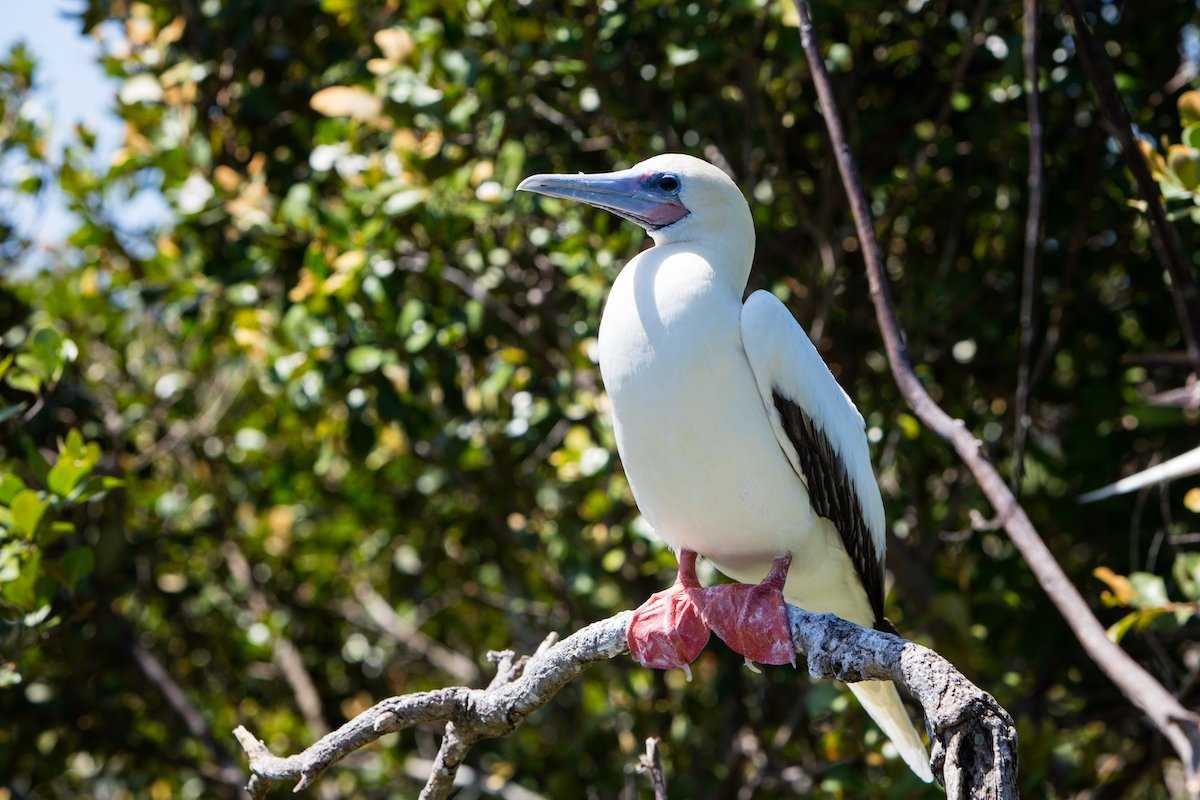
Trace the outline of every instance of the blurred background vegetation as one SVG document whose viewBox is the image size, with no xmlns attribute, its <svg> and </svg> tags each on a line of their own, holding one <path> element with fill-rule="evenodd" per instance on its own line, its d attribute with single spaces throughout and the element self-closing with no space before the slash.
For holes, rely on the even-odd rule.
<svg viewBox="0 0 1200 800">
<path fill-rule="evenodd" d="M 1171 751 L 1088 660 L 1002 532 L 978 523 L 991 512 L 950 449 L 908 414 L 887 372 L 855 240 L 787 2 L 608 0 L 87 0 L 77 27 L 104 36 L 103 68 L 115 81 L 125 139 L 114 156 L 98 158 L 95 132 L 80 126 L 61 149 L 49 147 L 44 120 L 28 111 L 40 93 L 38 65 L 20 45 L 0 57 L 0 798 L 236 797 L 244 768 L 229 731 L 245 721 L 278 752 L 294 751 L 384 695 L 485 679 L 487 649 L 532 650 L 540 640 L 635 605 L 671 579 L 673 556 L 647 536 L 619 467 L 593 352 L 603 296 L 622 263 L 646 244 L 642 232 L 598 211 L 512 194 L 520 177 L 538 171 L 610 170 L 664 150 L 693 152 L 728 168 L 753 202 L 759 243 L 751 289 L 768 287 L 786 300 L 865 415 L 889 515 L 889 615 L 908 636 L 931 645 L 1002 702 L 1020 725 L 1023 791 L 1035 797 L 1167 797 L 1179 784 Z M 1029 440 L 1020 495 L 1058 558 L 1121 642 L 1188 706 L 1197 705 L 1200 652 L 1191 618 L 1200 589 L 1196 481 L 1080 508 L 1075 495 L 1195 446 L 1196 404 L 1162 399 L 1192 380 L 1162 267 L 1154 260 L 1131 181 L 1099 120 L 1068 29 L 1050 7 L 1040 21 L 1048 186 Z M 1019 4 L 939 0 L 878 3 L 816 2 L 815 14 L 875 210 L 910 348 L 932 392 L 1011 473 L 1026 162 Z M 674 797 L 939 797 L 914 779 L 843 689 L 782 668 L 754 676 L 717 642 L 698 660 L 693 683 L 621 660 L 593 668 L 514 735 L 474 750 L 475 783 L 462 796 L 636 797 L 649 791 L 631 770 L 645 736 L 661 735 Z M 1189 253 L 1195 252 L 1200 103 L 1176 109 L 1200 58 L 1193 3 L 1089 6 Z M 390 736 L 326 777 L 321 797 L 415 797 L 438 731 Z M 61 245 L 39 247 L 12 209 L 51 191 L 65 197 L 75 222 Z M 171 213 L 147 224 L 112 209 L 145 190 L 160 194 Z"/>
</svg>

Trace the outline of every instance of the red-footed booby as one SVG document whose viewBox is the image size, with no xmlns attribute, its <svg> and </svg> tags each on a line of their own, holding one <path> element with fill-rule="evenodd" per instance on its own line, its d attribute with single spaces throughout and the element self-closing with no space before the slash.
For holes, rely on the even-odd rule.
<svg viewBox="0 0 1200 800">
<path fill-rule="evenodd" d="M 607 297 L 599 333 L 599 364 L 611 405 L 618 450 L 639 509 L 658 535 L 678 552 L 679 572 L 676 585 L 652 597 L 636 611 L 628 632 L 630 651 L 642 665 L 657 668 L 686 667 L 707 644 L 710 628 L 751 663 L 795 663 L 784 600 L 813 612 L 831 612 L 861 625 L 883 627 L 884 509 L 871 465 L 863 418 L 786 307 L 772 294 L 759 290 L 742 303 L 754 252 L 755 232 L 748 204 L 734 182 L 717 167 L 691 156 L 666 153 L 617 173 L 569 175 L 542 174 L 526 178 L 517 189 L 589 203 L 642 226 L 656 244 L 625 264 Z M 849 687 L 919 778 L 932 780 L 927 752 L 892 683 L 868 680 Z M 702 588 L 694 573 L 697 553 L 712 561 L 721 572 L 742 583 Z"/>
</svg>

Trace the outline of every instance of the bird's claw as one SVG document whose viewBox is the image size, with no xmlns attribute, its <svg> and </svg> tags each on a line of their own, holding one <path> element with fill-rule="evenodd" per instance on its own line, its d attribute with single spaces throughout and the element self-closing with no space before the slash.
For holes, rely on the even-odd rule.
<svg viewBox="0 0 1200 800">
<path fill-rule="evenodd" d="M 764 583 L 759 585 L 731 584 L 716 586 L 705 589 L 701 610 L 702 619 L 728 646 L 751 662 L 772 665 L 795 664 L 795 651 L 782 592 L 777 588 Z"/>
<path fill-rule="evenodd" d="M 678 582 L 671 587 L 653 595 L 635 611 L 626 633 L 627 642 L 631 655 L 642 665 L 650 668 L 667 669 L 682 667 L 690 680 L 688 664 L 696 658 L 708 643 L 710 633 L 691 594 L 695 591 Z"/>
<path fill-rule="evenodd" d="M 772 665 L 795 664 L 796 655 L 782 591 L 792 557 L 786 555 L 775 559 L 766 578 L 758 585 L 732 584 L 702 588 L 695 576 L 696 553 L 684 549 L 680 554 L 679 578 L 673 586 L 652 596 L 635 611 L 626 634 L 630 653 L 643 666 L 662 669 L 682 667 L 690 678 L 688 664 L 696 658 L 708 642 L 711 629 L 732 649 L 745 657 L 748 667 L 757 672 L 753 662 Z"/>
</svg>

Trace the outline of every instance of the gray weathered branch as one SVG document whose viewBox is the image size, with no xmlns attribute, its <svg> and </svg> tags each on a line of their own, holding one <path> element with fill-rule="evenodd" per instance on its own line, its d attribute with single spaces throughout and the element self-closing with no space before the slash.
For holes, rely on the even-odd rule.
<svg viewBox="0 0 1200 800">
<path fill-rule="evenodd" d="M 659 738 L 651 737 L 645 741 L 645 752 L 639 759 L 637 771 L 648 776 L 652 788 L 654 800 L 668 800 L 667 786 L 659 749 Z"/>
<path fill-rule="evenodd" d="M 632 612 L 624 612 L 590 625 L 559 642 L 550 637 L 529 659 L 517 659 L 510 653 L 497 654 L 497 674 L 487 689 L 453 687 L 386 698 L 300 752 L 286 757 L 276 756 L 243 726 L 233 732 L 249 758 L 257 798 L 264 795 L 272 782 L 296 781 L 296 791 L 310 786 L 322 773 L 354 751 L 389 733 L 424 723 L 443 722 L 453 725 L 431 770 L 423 797 L 445 797 L 453 785 L 456 769 L 472 743 L 510 733 L 589 665 L 626 653 L 626 630 Z M 943 775 L 949 798 L 1016 798 L 1016 731 L 1011 719 L 989 694 L 979 689 L 934 651 L 890 634 L 870 630 L 828 614 L 815 614 L 788 606 L 796 652 L 805 656 L 812 677 L 848 681 L 883 679 L 895 681 L 920 703 L 933 738 L 933 772 Z"/>
</svg>

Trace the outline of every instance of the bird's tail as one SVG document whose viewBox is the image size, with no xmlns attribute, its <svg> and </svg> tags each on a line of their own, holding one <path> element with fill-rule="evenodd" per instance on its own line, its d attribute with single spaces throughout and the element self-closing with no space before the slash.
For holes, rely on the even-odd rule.
<svg viewBox="0 0 1200 800">
<path fill-rule="evenodd" d="M 933 780 L 928 753 L 903 704 L 894 684 L 889 681 L 863 681 L 847 685 L 870 716 L 892 742 L 905 762 L 919 778 L 926 782 Z"/>
</svg>

